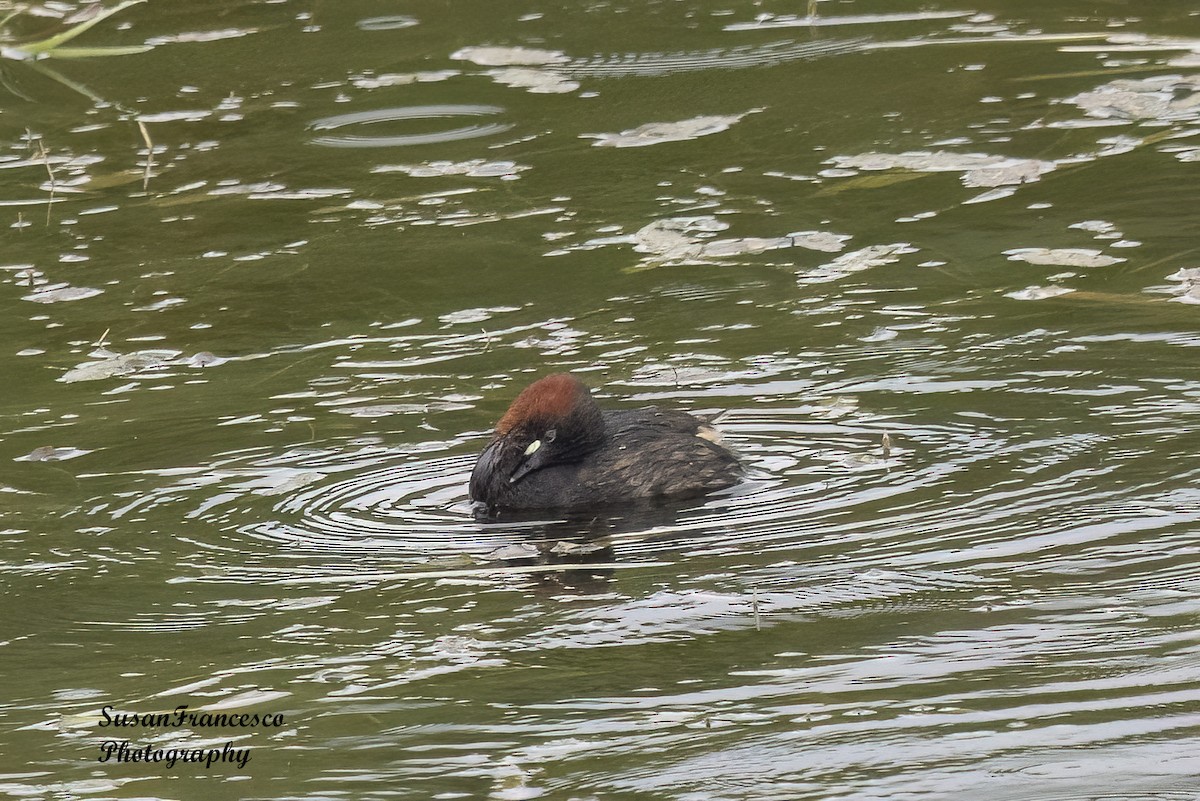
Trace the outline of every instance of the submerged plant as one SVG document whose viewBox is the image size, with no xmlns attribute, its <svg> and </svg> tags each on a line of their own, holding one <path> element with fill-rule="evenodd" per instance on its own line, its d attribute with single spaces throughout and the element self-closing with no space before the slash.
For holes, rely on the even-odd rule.
<svg viewBox="0 0 1200 801">
<path fill-rule="evenodd" d="M 0 4 L 0 59 L 20 62 L 26 67 L 89 99 L 98 106 L 111 107 L 136 123 L 146 150 L 143 178 L 143 188 L 147 188 L 153 165 L 154 146 L 146 126 L 137 113 L 117 102 L 109 102 L 85 85 L 70 79 L 45 64 L 44 58 L 71 59 L 138 54 L 154 49 L 152 44 L 124 46 L 71 47 L 66 44 L 96 25 L 128 8 L 143 3 L 147 0 L 122 0 L 114 6 L 106 8 L 98 2 L 89 4 L 73 15 L 63 18 L 66 27 L 53 35 L 21 41 L 14 38 L 8 31 L 8 24 L 21 15 L 59 17 L 58 10 L 47 6 Z M 29 99 L 10 83 L 4 72 L 0 70 L 0 84 L 22 98 Z M 42 156 L 50 173 L 50 187 L 53 194 L 55 180 L 48 157 L 42 146 Z"/>
<path fill-rule="evenodd" d="M 142 3 L 146 0 L 124 0 L 115 6 L 107 8 L 97 4 L 88 7 L 74 17 L 74 24 L 51 36 L 27 42 L 0 45 L 0 57 L 12 60 L 25 61 L 48 58 L 81 58 L 135 54 L 149 51 L 154 46 L 146 44 L 123 46 L 70 47 L 65 45 L 100 22 L 130 7 Z M 18 6 L 10 11 L 0 22 L 0 31 L 16 17 L 29 11 L 29 6 Z"/>
</svg>

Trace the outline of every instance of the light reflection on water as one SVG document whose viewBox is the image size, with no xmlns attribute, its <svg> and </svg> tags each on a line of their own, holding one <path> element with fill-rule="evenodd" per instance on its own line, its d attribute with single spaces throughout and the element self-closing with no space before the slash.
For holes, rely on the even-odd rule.
<svg viewBox="0 0 1200 801">
<path fill-rule="evenodd" d="M 66 63 L 58 78 L 0 101 L 15 126 L 1 155 L 11 227 L 0 272 L 0 366 L 6 378 L 0 454 L 0 653 L 6 675 L 0 751 L 29 771 L 0 775 L 0 794 L 15 797 L 182 797 L 207 778 L 206 797 L 354 797 L 892 799 L 985 793 L 998 799 L 1195 798 L 1200 736 L 1200 571 L 1194 242 L 1197 18 L 1174 8 L 1036 11 L 843 8 L 809 19 L 742 5 L 537 10 L 481 5 L 417 17 L 367 15 L 348 6 L 222 3 L 219 27 L 203 11 L 132 8 L 118 34 L 157 47 L 142 59 Z M 538 373 L 575 369 L 608 406 L 658 404 L 714 412 L 749 478 L 731 491 L 665 508 L 477 524 L 464 498 L 471 463 L 507 402 Z M 192 706 L 284 710 L 290 725 L 275 732 L 162 732 L 159 743 L 234 739 L 255 749 L 244 787 L 178 769 L 97 764 L 97 709 L 106 704 L 141 712 Z M 248 74 L 268 51 L 281 65 Z"/>
</svg>

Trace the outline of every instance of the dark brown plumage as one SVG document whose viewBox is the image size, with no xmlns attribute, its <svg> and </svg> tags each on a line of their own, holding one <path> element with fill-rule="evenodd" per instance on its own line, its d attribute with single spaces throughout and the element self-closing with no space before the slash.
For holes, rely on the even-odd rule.
<svg viewBox="0 0 1200 801">
<path fill-rule="evenodd" d="M 741 468 L 735 456 L 716 442 L 715 429 L 686 412 L 649 407 L 617 411 L 599 409 L 585 384 L 571 374 L 554 374 L 534 382 L 519 395 L 496 426 L 495 435 L 477 461 L 470 480 L 470 499 L 492 511 L 507 509 L 571 509 L 631 502 L 693 497 L 735 484 L 741 477 Z"/>
</svg>

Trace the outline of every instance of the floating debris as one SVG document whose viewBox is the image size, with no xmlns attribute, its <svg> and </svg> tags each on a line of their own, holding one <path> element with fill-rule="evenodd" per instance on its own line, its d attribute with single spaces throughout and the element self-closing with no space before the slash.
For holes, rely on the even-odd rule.
<svg viewBox="0 0 1200 801">
<path fill-rule="evenodd" d="M 439 316 L 439 321 L 448 325 L 459 324 L 474 324 L 491 319 L 494 315 L 519 311 L 521 307 L 507 306 L 498 306 L 495 307 L 470 308 L 447 313 Z"/>
<path fill-rule="evenodd" d="M 848 454 L 837 462 L 842 467 L 852 471 L 860 471 L 878 469 L 882 468 L 886 470 L 890 468 L 885 459 L 881 458 L 869 453 Z"/>
<path fill-rule="evenodd" d="M 837 234 L 826 232 L 807 231 L 793 233 L 786 235 L 791 239 L 794 246 L 822 252 L 840 252 L 846 248 L 845 243 L 851 239 L 850 235 Z"/>
<path fill-rule="evenodd" d="M 825 264 L 798 274 L 798 283 L 803 284 L 824 283 L 834 281 L 853 273 L 899 261 L 900 256 L 918 252 L 910 243 L 893 243 L 884 245 L 874 245 L 844 254 Z"/>
<path fill-rule="evenodd" d="M 562 52 L 534 48 L 489 46 L 470 46 L 458 50 L 450 54 L 450 59 L 467 61 L 480 66 L 542 66 L 568 63 L 571 59 Z"/>
<path fill-rule="evenodd" d="M 513 180 L 518 178 L 518 173 L 528 170 L 529 166 L 521 165 L 511 161 L 486 161 L 482 159 L 475 159 L 462 162 L 440 161 L 426 162 L 419 164 L 384 165 L 373 168 L 371 173 L 390 173 L 397 172 L 404 173 L 412 177 L 440 177 L 454 175 L 462 175 L 470 177 L 498 177 L 505 180 Z"/>
<path fill-rule="evenodd" d="M 46 304 L 79 300 L 93 297 L 102 294 L 105 290 L 89 287 L 77 287 L 64 284 L 59 284 L 41 288 L 33 293 L 22 296 L 22 300 Z"/>
<path fill-rule="evenodd" d="M 536 546 L 530 543 L 520 542 L 503 545 L 488 553 L 485 558 L 497 561 L 534 560 L 538 558 L 540 552 Z"/>
<path fill-rule="evenodd" d="M 1167 280 L 1192 283 L 1196 282 L 1200 282 L 1200 267 L 1194 267 L 1190 268 L 1182 268 L 1167 276 Z"/>
<path fill-rule="evenodd" d="M 208 351 L 201 351 L 188 358 L 185 363 L 191 367 L 200 367 L 204 368 L 218 366 L 227 362 L 228 359 L 219 357 Z"/>
<path fill-rule="evenodd" d="M 1190 304 L 1200 304 L 1200 285 L 1187 285 L 1180 294 L 1170 300 L 1174 302 L 1178 302 Z"/>
<path fill-rule="evenodd" d="M 1036 182 L 1044 174 L 1057 168 L 1054 162 L 973 153 L 962 154 L 945 151 L 910 151 L 897 154 L 872 152 L 849 156 L 836 156 L 828 161 L 839 168 L 868 171 L 905 170 L 921 173 L 958 172 L 965 187 L 990 188 Z"/>
<path fill-rule="evenodd" d="M 572 542 L 565 540 L 559 540 L 553 546 L 549 548 L 548 553 L 558 556 L 575 557 L 588 556 L 605 551 L 612 548 L 612 542 L 603 540 L 591 540 L 584 542 Z"/>
<path fill-rule="evenodd" d="M 1170 300 L 1177 302 L 1192 304 L 1200 304 L 1200 266 L 1190 268 L 1182 268 L 1167 276 L 1167 280 L 1179 283 L 1178 285 L 1169 289 L 1171 293 L 1177 295 Z"/>
<path fill-rule="evenodd" d="M 860 338 L 860 341 L 867 342 L 880 342 L 893 340 L 899 336 L 898 332 L 893 329 L 885 327 L 878 327 L 870 334 Z"/>
<path fill-rule="evenodd" d="M 1039 300 L 1051 298 L 1074 292 L 1074 289 L 1058 286 L 1049 286 L 1045 287 L 1037 286 L 1030 286 L 1022 290 L 1006 293 L 1005 296 L 1019 300 Z"/>
<path fill-rule="evenodd" d="M 134 312 L 148 312 L 160 311 L 186 303 L 186 299 L 175 297 L 167 297 L 155 302 L 141 306 L 132 308 Z"/>
<path fill-rule="evenodd" d="M 1076 105 L 1088 116 L 1101 119 L 1136 120 L 1154 120 L 1168 122 L 1200 120 L 1200 75 L 1168 75 L 1141 79 L 1120 79 L 1070 98 L 1066 102 Z"/>
<path fill-rule="evenodd" d="M 700 259 L 704 241 L 690 233 L 694 232 L 712 233 L 728 229 L 728 224 L 712 216 L 707 216 L 665 218 L 654 221 L 644 226 L 632 235 L 631 240 L 637 252 L 652 254 L 660 259 L 668 261 L 696 261 Z"/>
<path fill-rule="evenodd" d="M 310 484 L 326 479 L 328 475 L 319 471 L 291 468 L 277 468 L 272 472 L 252 478 L 246 481 L 230 485 L 230 489 L 241 490 L 247 490 L 256 495 L 267 496 L 287 495 Z"/>
<path fill-rule="evenodd" d="M 542 70 L 524 67 L 507 67 L 509 68 L 487 70 L 484 74 L 492 78 L 495 82 L 505 86 L 525 89 L 534 94 L 562 94 L 572 92 L 580 88 L 579 82 L 554 71 Z"/>
<path fill-rule="evenodd" d="M 792 247 L 796 244 L 789 236 L 771 238 L 755 237 L 716 240 L 702 244 L 701 253 L 701 258 L 719 258 L 750 254 L 758 254 L 768 251 Z"/>
<path fill-rule="evenodd" d="M 450 58 L 467 61 L 480 66 L 497 67 L 483 73 L 499 84 L 511 87 L 526 89 L 532 93 L 545 94 L 569 93 L 581 88 L 579 83 L 556 68 L 566 64 L 570 60 L 563 52 L 521 47 L 466 47 L 452 53 Z"/>
<path fill-rule="evenodd" d="M 1082 230 L 1092 233 L 1097 234 L 1097 238 L 1104 236 L 1111 238 L 1120 238 L 1120 233 L 1112 222 L 1101 220 L 1086 220 L 1080 222 L 1068 225 L 1067 228 Z"/>
<path fill-rule="evenodd" d="M 385 74 L 376 76 L 363 75 L 352 79 L 351 84 L 357 88 L 364 89 L 371 89 L 420 83 L 440 82 L 461 75 L 461 71 L 455 70 L 443 70 L 439 71 L 424 71 L 412 73 Z"/>
<path fill-rule="evenodd" d="M 79 457 L 94 452 L 90 450 L 71 447 L 63 447 L 41 446 L 23 456 L 17 457 L 13 461 L 44 462 L 62 461 Z"/>
<path fill-rule="evenodd" d="M 722 261 L 736 256 L 761 254 L 769 251 L 797 247 L 826 251 L 840 251 L 850 236 L 821 232 L 805 232 L 775 237 L 753 237 L 714 239 L 712 235 L 728 228 L 728 224 L 712 215 L 663 218 L 647 224 L 633 234 L 588 240 L 579 249 L 612 244 L 632 244 L 637 252 L 649 255 L 644 261 L 649 263 L 690 264 L 723 263 Z"/>
<path fill-rule="evenodd" d="M 857 396 L 841 395 L 821 399 L 816 402 L 813 416 L 820 419 L 839 419 L 856 411 L 860 405 Z"/>
<path fill-rule="evenodd" d="M 1107 266 L 1127 261 L 1126 259 L 1107 255 L 1096 249 L 1075 248 L 1051 249 L 1047 248 L 1019 248 L 1003 251 L 1010 261 L 1023 261 L 1034 265 L 1061 266 L 1082 268 Z"/>
<path fill-rule="evenodd" d="M 905 169 L 922 172 L 960 172 L 992 165 L 1003 161 L 1000 157 L 977 154 L 961 154 L 943 151 L 910 151 L 898 154 L 891 154 L 872 152 L 849 156 L 835 156 L 828 161 L 840 167 L 859 170 L 874 171 L 893 169 Z"/>
<path fill-rule="evenodd" d="M 647 254 L 642 263 L 651 266 L 666 264 L 728 264 L 731 257 L 758 254 L 774 250 L 796 247 L 832 252 L 844 249 L 844 242 L 851 238 L 847 235 L 811 231 L 787 234 L 779 237 L 754 237 L 715 239 L 713 235 L 728 228 L 728 224 L 711 215 L 663 218 L 649 223 L 634 233 L 594 238 L 577 245 L 549 252 L 545 255 L 560 255 L 577 250 L 588 250 L 615 244 L 633 245 L 636 252 Z"/>
<path fill-rule="evenodd" d="M 58 380 L 65 383 L 100 380 L 158 368 L 165 366 L 180 355 L 178 351 L 156 350 L 146 350 L 123 354 L 113 353 L 109 356 L 103 356 L 100 360 L 81 363 L 64 374 Z"/>
<path fill-rule="evenodd" d="M 1039 181 L 1042 175 L 1054 170 L 1057 166 L 1052 162 L 1029 159 L 1006 159 L 1002 162 L 970 170 L 962 176 L 963 185 L 968 187 L 991 188 L 1006 186 L 1014 186 Z"/>
<path fill-rule="evenodd" d="M 596 139 L 592 146 L 621 148 L 649 146 L 670 142 L 691 140 L 725 131 L 748 115 L 763 109 L 752 109 L 741 114 L 701 116 L 673 122 L 654 122 L 616 133 L 581 134 L 580 138 Z"/>
<path fill-rule="evenodd" d="M 171 366 L 199 367 L 203 368 L 221 365 L 228 361 L 209 352 L 200 352 L 183 359 L 181 351 L 164 349 L 138 351 L 122 354 L 103 348 L 99 348 L 90 353 L 92 360 L 80 364 L 70 369 L 57 380 L 67 383 L 102 380 L 110 378 L 152 371 Z"/>
</svg>

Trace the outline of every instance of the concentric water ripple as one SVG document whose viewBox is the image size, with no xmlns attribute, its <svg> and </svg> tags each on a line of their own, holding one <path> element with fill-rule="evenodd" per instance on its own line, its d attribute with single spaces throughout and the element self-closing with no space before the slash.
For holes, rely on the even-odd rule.
<svg viewBox="0 0 1200 801">
<path fill-rule="evenodd" d="M 856 38 L 801 42 L 786 40 L 759 45 L 734 47 L 691 52 L 617 54 L 586 59 L 576 59 L 553 67 L 554 71 L 581 77 L 611 78 L 615 77 L 652 76 L 718 69 L 725 70 L 772 66 L 789 62 L 847 54 L 860 50 L 869 39 Z"/>
<path fill-rule="evenodd" d="M 535 541 L 602 539 L 616 563 L 724 560 L 752 553 L 765 560 L 777 553 L 803 572 L 834 557 L 840 569 L 865 575 L 880 568 L 905 571 L 910 584 L 929 574 L 969 585 L 1002 566 L 1010 576 L 1026 571 L 1030 558 L 1044 559 L 1039 569 L 1069 574 L 1079 556 L 1155 531 L 1167 532 L 1200 516 L 1196 500 L 1173 493 L 1155 514 L 1147 514 L 1144 483 L 1096 496 L 1090 480 L 1119 472 L 1123 451 L 1094 466 L 1095 454 L 1109 438 L 1080 432 L 1024 441 L 994 421 L 932 425 L 873 419 L 834 397 L 831 403 L 727 411 L 720 424 L 748 467 L 748 481 L 730 491 L 659 512 L 603 515 L 584 524 L 561 521 L 477 524 L 471 518 L 464 490 L 480 435 L 392 449 L 381 444 L 302 448 L 279 454 L 259 451 L 232 454 L 110 511 L 114 521 L 156 512 L 168 505 L 187 522 L 186 537 L 201 547 L 188 558 L 194 580 L 366 581 L 426 575 L 431 568 L 459 567 L 466 570 L 505 565 L 503 546 Z M 1004 479 L 974 490 L 975 478 L 1004 465 Z M 764 611 L 798 610 L 796 603 L 763 597 Z M 232 570 L 222 567 L 226 548 L 242 554 L 244 565 Z M 677 391 L 641 396 L 667 404 L 682 399 Z M 847 592 L 846 603 L 880 599 L 877 582 L 866 598 Z M 1132 508 L 1121 502 L 1122 493 L 1143 500 Z M 1016 504 L 1024 513 L 1017 519 L 1006 511 Z M 771 580 L 786 582 L 787 569 Z"/>
<path fill-rule="evenodd" d="M 328 131 L 351 127 L 412 120 L 438 120 L 462 117 L 489 117 L 503 113 L 504 108 L 485 105 L 447 105 L 438 105 L 388 108 L 351 113 L 319 119 L 311 123 L 309 128 L 314 131 Z M 368 148 L 397 147 L 441 143 L 494 135 L 510 129 L 513 124 L 496 122 L 466 125 L 445 130 L 406 134 L 384 134 L 376 135 L 350 134 L 318 136 L 312 139 L 313 144 L 339 148 Z"/>
<path fill-rule="evenodd" d="M 403 29 L 419 25 L 419 20 L 415 17 L 400 15 L 365 18 L 355 23 L 360 30 L 369 31 L 381 31 Z"/>
</svg>

